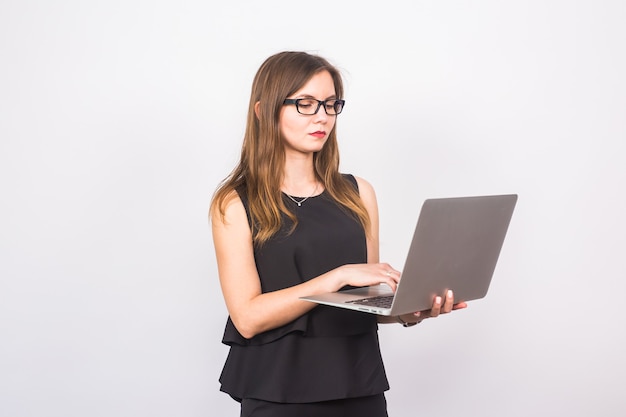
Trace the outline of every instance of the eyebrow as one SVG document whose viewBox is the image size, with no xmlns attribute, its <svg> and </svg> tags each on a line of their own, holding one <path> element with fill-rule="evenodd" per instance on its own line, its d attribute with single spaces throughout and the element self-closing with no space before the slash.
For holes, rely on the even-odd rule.
<svg viewBox="0 0 626 417">
<path fill-rule="evenodd" d="M 297 98 L 309 98 L 318 100 L 317 99 L 317 98 L 311 95 L 307 94 L 303 94 L 296 97 Z M 321 101 L 333 99 L 337 99 L 336 94 L 334 94 L 328 97 L 325 99 Z"/>
</svg>

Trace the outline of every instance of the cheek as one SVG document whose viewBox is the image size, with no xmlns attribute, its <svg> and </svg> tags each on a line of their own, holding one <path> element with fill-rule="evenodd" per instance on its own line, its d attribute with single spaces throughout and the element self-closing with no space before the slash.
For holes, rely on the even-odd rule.
<svg viewBox="0 0 626 417">
<path fill-rule="evenodd" d="M 279 127 L 281 134 L 285 135 L 292 129 L 291 127 L 292 123 L 288 115 L 286 114 L 285 109 L 283 109 L 280 114 L 279 119 Z"/>
<path fill-rule="evenodd" d="M 279 125 L 281 135 L 283 140 L 287 139 L 292 136 L 291 135 L 292 129 L 289 123 L 282 121 Z"/>
<path fill-rule="evenodd" d="M 333 130 L 335 126 L 336 121 L 336 117 L 329 119 L 327 126 L 328 126 L 328 130 L 329 132 Z"/>
<path fill-rule="evenodd" d="M 306 121 L 302 120 L 301 118 L 287 117 L 282 117 L 279 124 L 281 133 L 286 137 L 290 137 L 291 136 L 296 135 L 306 130 L 307 125 Z"/>
</svg>

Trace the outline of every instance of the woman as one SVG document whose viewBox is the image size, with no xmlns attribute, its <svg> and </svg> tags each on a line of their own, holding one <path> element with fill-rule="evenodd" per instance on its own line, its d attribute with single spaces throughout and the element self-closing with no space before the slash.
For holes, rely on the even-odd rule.
<svg viewBox="0 0 626 417">
<path fill-rule="evenodd" d="M 282 52 L 268 58 L 259 69 L 253 83 L 243 146 L 239 164 L 217 190 L 211 208 L 212 229 L 221 286 L 229 314 L 223 341 L 231 348 L 220 379 L 221 389 L 241 403 L 241 416 L 387 416 L 384 393 L 388 388 L 377 337 L 377 322 L 398 322 L 410 327 L 423 319 L 464 307 L 464 303 L 453 305 L 453 293 L 435 299 L 431 310 L 389 318 L 378 318 L 374 315 L 323 306 L 300 300 L 302 296 L 339 290 L 347 286 L 388 285 L 395 290 L 401 274 L 388 264 L 379 262 L 377 202 L 372 186 L 363 179 L 339 173 L 339 158 L 335 123 L 344 106 L 342 81 L 339 72 L 323 58 L 301 52 Z"/>
</svg>

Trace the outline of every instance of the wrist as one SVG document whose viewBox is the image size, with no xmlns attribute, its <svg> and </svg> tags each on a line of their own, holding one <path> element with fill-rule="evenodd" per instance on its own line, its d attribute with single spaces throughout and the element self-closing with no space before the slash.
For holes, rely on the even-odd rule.
<svg viewBox="0 0 626 417">
<path fill-rule="evenodd" d="M 317 281 L 319 282 L 318 289 L 321 293 L 328 293 L 335 292 L 342 288 L 343 276 L 341 269 L 343 267 L 338 267 L 316 278 Z"/>
<path fill-rule="evenodd" d="M 397 316 L 396 317 L 396 321 L 402 325 L 404 327 L 411 327 L 416 325 L 420 322 L 408 322 L 403 320 L 402 318 L 403 317 L 399 315 Z"/>
<path fill-rule="evenodd" d="M 347 282 L 345 270 L 345 265 L 338 267 L 331 271 L 330 275 L 331 275 L 330 285 L 331 287 L 329 292 L 334 292 L 338 291 L 347 285 Z"/>
</svg>

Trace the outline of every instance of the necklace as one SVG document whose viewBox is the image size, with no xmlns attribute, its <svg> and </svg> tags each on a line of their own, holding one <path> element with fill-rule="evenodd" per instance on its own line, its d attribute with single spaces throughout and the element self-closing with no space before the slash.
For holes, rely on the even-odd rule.
<svg viewBox="0 0 626 417">
<path fill-rule="evenodd" d="M 286 196 L 300 207 L 304 202 L 315 194 L 318 188 L 318 184 L 317 181 L 315 187 L 313 191 L 309 196 L 305 197 L 300 200 L 297 200 L 287 193 L 285 193 Z"/>
</svg>

